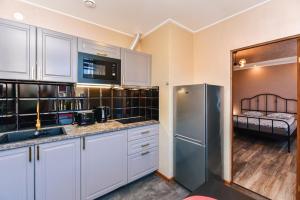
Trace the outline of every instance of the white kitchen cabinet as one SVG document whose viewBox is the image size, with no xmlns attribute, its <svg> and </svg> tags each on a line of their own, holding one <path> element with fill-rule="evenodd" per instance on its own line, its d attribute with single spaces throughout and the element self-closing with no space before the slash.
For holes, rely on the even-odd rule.
<svg viewBox="0 0 300 200">
<path fill-rule="evenodd" d="M 140 178 L 157 170 L 158 168 L 158 148 L 151 148 L 153 149 L 146 150 L 129 156 L 128 159 L 128 183 L 129 183 Z"/>
<path fill-rule="evenodd" d="M 28 147 L 16 149 L 3 151 L 0 152 L 0 199 L 26 200 L 30 200 L 34 199 L 34 155 L 33 150 L 35 149 L 32 146 Z"/>
<path fill-rule="evenodd" d="M 78 38 L 78 51 L 81 52 L 95 55 L 107 57 L 111 58 L 120 59 L 121 57 L 121 49 L 118 47 L 117 47 L 94 41 L 80 38 Z"/>
<path fill-rule="evenodd" d="M 35 76 L 36 66 L 35 67 L 36 59 L 36 28 L 28 25 L 14 22 L 6 20 L 0 19 L 0 74 L 0 79 L 6 79 L 29 80 L 35 80 Z"/>
<path fill-rule="evenodd" d="M 122 84 L 128 86 L 151 86 L 151 55 L 140 52 L 135 51 L 128 49 L 122 49 L 121 53 L 122 59 L 121 58 L 122 68 Z"/>
<path fill-rule="evenodd" d="M 66 82 L 76 82 L 77 78 L 77 38 L 73 36 L 40 28 L 38 28 L 37 31 L 37 79 L 45 81 Z"/>
<path fill-rule="evenodd" d="M 158 150 L 158 137 L 159 129 L 158 125 L 152 125 L 148 126 L 130 129 L 128 131 L 128 183 L 138 179 L 157 170 L 159 161 Z"/>
<path fill-rule="evenodd" d="M 82 152 L 81 156 L 82 160 L 81 165 L 81 190 L 82 200 L 87 200 L 94 199 L 114 190 L 126 184 L 127 182 L 127 131 L 117 131 L 119 132 L 106 133 L 98 135 L 93 136 L 89 136 L 82 139 Z"/>
<path fill-rule="evenodd" d="M 80 200 L 80 139 L 75 139 L 67 140 L 56 142 L 37 145 L 35 147 L 36 156 L 35 169 L 35 174 L 36 200 Z"/>
</svg>

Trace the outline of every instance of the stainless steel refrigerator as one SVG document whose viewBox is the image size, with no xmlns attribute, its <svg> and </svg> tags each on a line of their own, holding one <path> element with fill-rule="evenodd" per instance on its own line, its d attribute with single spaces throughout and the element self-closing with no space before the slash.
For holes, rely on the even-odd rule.
<svg viewBox="0 0 300 200">
<path fill-rule="evenodd" d="M 174 176 L 175 180 L 186 188 L 192 191 L 196 189 L 206 181 L 210 179 L 222 179 L 222 171 L 223 173 L 222 160 L 222 124 L 223 108 L 222 103 L 223 89 L 219 86 L 204 84 L 198 85 L 187 85 L 174 87 Z"/>
</svg>

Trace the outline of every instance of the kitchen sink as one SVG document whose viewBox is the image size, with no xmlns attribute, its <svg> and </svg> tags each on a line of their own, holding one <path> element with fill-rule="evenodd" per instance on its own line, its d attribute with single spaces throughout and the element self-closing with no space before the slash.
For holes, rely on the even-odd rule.
<svg viewBox="0 0 300 200">
<path fill-rule="evenodd" d="M 17 142 L 22 141 L 35 139 L 42 138 L 51 137 L 55 136 L 62 135 L 66 134 L 63 128 L 50 128 L 48 129 L 43 129 L 38 131 L 34 130 L 26 131 L 20 131 L 12 132 L 0 135 L 0 144 L 4 144 Z"/>
</svg>

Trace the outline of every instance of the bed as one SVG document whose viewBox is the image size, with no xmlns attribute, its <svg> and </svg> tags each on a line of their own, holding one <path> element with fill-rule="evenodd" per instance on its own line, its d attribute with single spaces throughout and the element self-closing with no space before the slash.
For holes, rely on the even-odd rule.
<svg viewBox="0 0 300 200">
<path fill-rule="evenodd" d="M 297 125 L 297 99 L 289 99 L 281 97 L 275 94 L 259 94 L 249 98 L 242 98 L 240 106 L 241 110 L 241 114 L 237 115 L 233 115 L 233 120 L 234 128 L 235 132 L 239 133 L 254 134 L 274 138 L 282 138 L 286 140 L 288 144 L 288 152 L 290 152 L 291 140 L 296 133 Z"/>
</svg>

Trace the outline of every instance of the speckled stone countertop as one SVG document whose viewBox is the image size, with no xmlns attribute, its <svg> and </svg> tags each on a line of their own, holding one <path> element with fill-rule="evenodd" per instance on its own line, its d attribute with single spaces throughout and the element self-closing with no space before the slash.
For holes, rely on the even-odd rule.
<svg viewBox="0 0 300 200">
<path fill-rule="evenodd" d="M 110 132 L 129 129 L 134 128 L 151 125 L 158 124 L 159 124 L 159 121 L 153 120 L 146 121 L 126 124 L 123 124 L 119 122 L 111 120 L 105 123 L 97 123 L 92 125 L 84 126 L 70 125 L 62 126 L 65 130 L 66 134 L 57 136 L 41 138 L 37 139 L 28 140 L 12 143 L 4 144 L 0 144 L 0 151 L 5 150 L 13 149 L 23 147 L 45 143 L 54 142 L 68 139 L 79 138 L 85 136 L 95 135 Z"/>
</svg>

